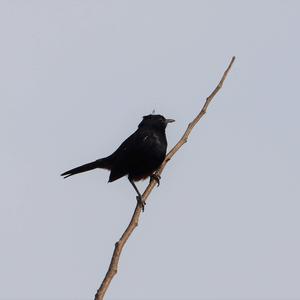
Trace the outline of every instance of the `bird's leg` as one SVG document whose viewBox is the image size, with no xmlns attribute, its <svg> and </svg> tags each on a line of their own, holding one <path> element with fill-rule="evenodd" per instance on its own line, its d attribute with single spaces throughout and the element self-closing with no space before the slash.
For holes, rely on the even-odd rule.
<svg viewBox="0 0 300 300">
<path fill-rule="evenodd" d="M 133 187 L 137 193 L 139 195 L 136 198 L 138 203 L 141 207 L 143 212 L 144 212 L 144 208 L 146 204 L 144 200 L 143 201 L 142 196 L 137 187 L 132 179 L 128 178 Z"/>
<path fill-rule="evenodd" d="M 155 180 L 157 184 L 158 187 L 160 185 L 160 181 L 161 177 L 159 174 L 155 173 L 154 173 L 150 176 L 150 180 Z"/>
</svg>

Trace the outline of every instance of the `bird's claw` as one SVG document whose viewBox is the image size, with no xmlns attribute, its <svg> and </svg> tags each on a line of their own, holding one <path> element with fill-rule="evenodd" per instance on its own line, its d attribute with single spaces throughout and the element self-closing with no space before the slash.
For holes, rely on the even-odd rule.
<svg viewBox="0 0 300 300">
<path fill-rule="evenodd" d="M 155 180 L 157 184 L 158 187 L 160 185 L 160 181 L 161 177 L 159 174 L 154 174 L 156 173 L 153 174 L 150 176 L 152 180 Z"/>
<path fill-rule="evenodd" d="M 142 197 L 138 195 L 136 198 L 138 203 L 138 205 L 140 205 L 143 212 L 144 212 L 144 210 L 146 203 L 142 198 Z"/>
</svg>

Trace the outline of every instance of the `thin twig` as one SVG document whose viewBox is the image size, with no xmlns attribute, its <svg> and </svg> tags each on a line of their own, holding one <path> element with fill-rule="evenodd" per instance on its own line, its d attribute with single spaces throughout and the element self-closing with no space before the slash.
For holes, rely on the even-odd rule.
<svg viewBox="0 0 300 300">
<path fill-rule="evenodd" d="M 122 235 L 118 242 L 116 242 L 114 250 L 108 270 L 105 276 L 99 289 L 98 289 L 94 299 L 97 300 L 102 300 L 109 286 L 111 281 L 116 273 L 117 273 L 120 256 L 123 248 L 134 229 L 138 226 L 138 223 L 141 212 L 141 206 L 137 204 L 130 222 L 126 229 Z M 161 175 L 162 172 L 166 165 L 179 149 L 186 143 L 191 132 L 194 127 L 204 115 L 210 103 L 214 97 L 222 87 L 225 80 L 234 62 L 235 58 L 233 56 L 219 83 L 210 95 L 206 99 L 205 103 L 198 115 L 194 119 L 188 126 L 185 132 L 181 138 L 175 146 L 170 150 L 161 166 L 157 171 L 156 174 Z M 156 180 L 151 180 L 149 184 L 145 190 L 142 196 L 145 202 L 152 191 L 156 184 Z"/>
</svg>

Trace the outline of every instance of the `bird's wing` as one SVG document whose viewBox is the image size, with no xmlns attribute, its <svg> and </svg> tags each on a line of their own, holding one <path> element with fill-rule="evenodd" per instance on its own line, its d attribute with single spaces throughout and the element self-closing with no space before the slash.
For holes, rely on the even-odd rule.
<svg viewBox="0 0 300 300">
<path fill-rule="evenodd" d="M 159 142 L 159 138 L 151 131 L 139 129 L 126 139 L 112 155 L 114 161 L 109 180 L 109 182 L 116 180 L 128 174 L 129 170 L 135 165 L 141 163 L 140 159 L 145 157 L 149 151 L 149 149 L 153 149 L 153 146 Z"/>
</svg>

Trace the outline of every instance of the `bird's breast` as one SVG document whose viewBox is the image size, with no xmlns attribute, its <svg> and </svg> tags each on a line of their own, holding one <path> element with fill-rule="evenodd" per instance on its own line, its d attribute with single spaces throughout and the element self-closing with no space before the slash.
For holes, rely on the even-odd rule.
<svg viewBox="0 0 300 300">
<path fill-rule="evenodd" d="M 165 156 L 167 145 L 166 137 L 163 135 L 155 133 L 152 133 L 150 137 L 149 146 L 149 147 L 154 155 L 163 156 Z M 149 138 L 148 136 L 147 140 Z"/>
</svg>

